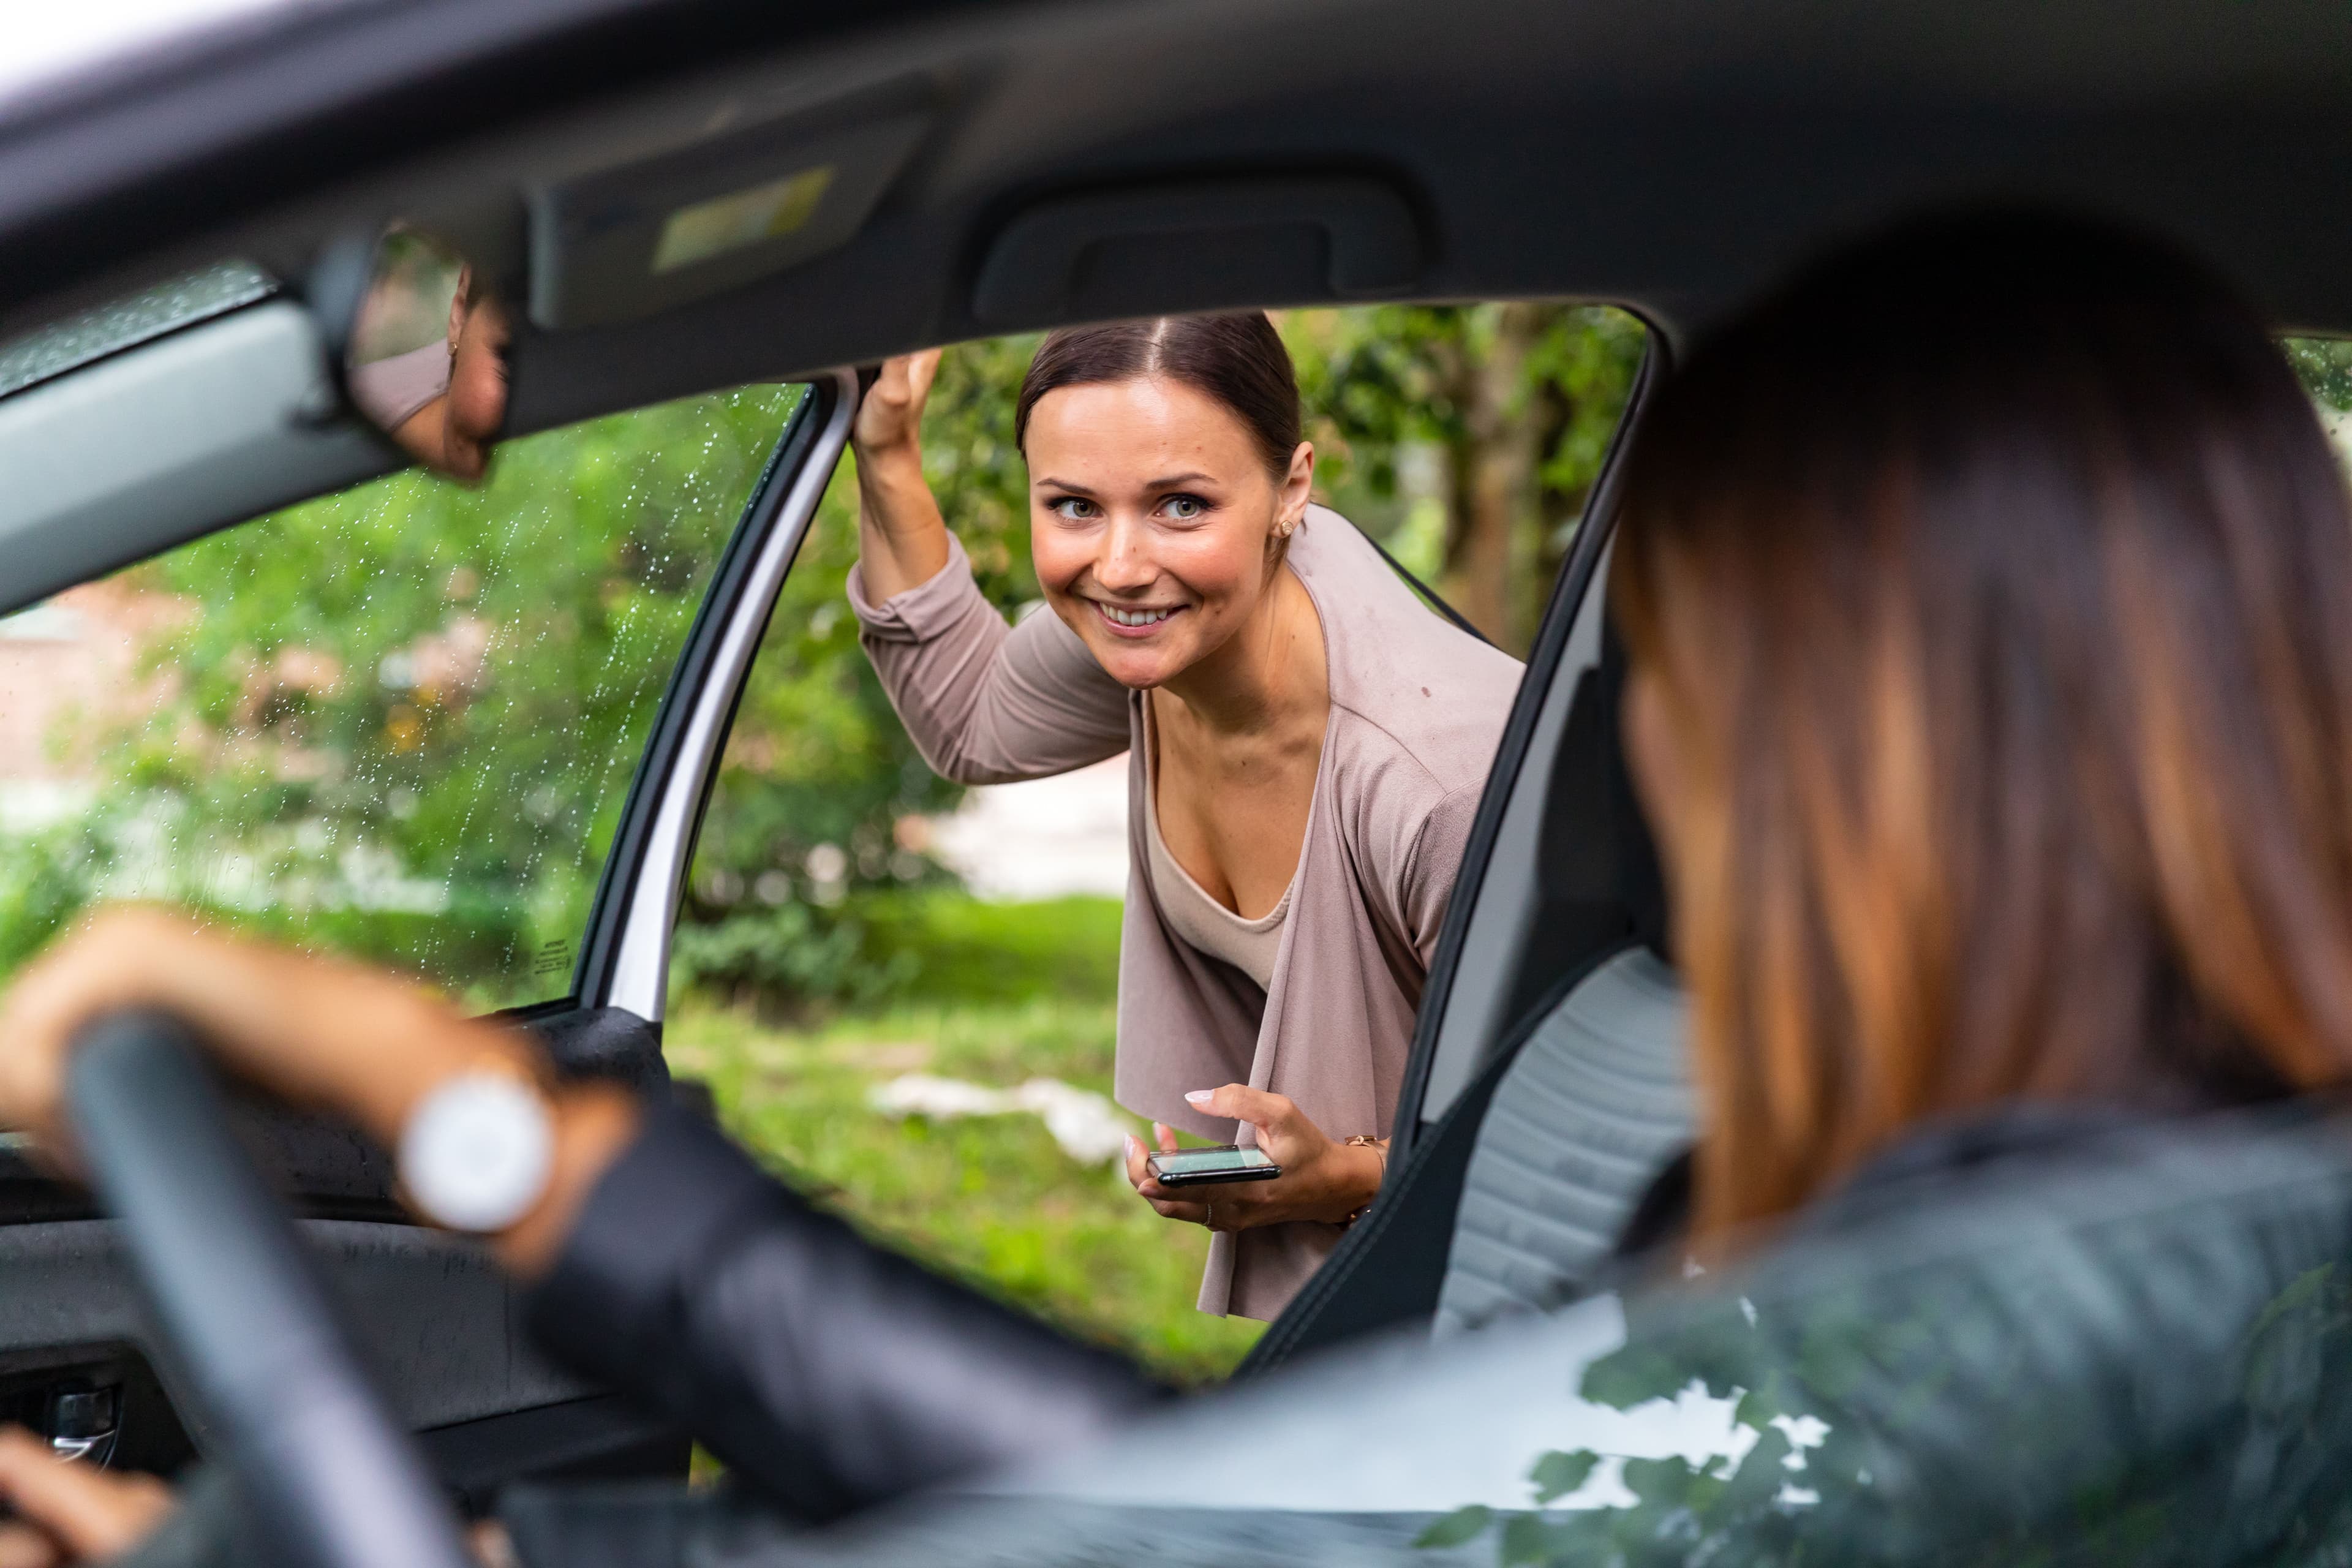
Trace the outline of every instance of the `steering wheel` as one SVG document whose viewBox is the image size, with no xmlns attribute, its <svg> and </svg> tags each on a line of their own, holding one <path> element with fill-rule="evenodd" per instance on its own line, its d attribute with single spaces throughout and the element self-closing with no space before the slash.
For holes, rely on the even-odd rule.
<svg viewBox="0 0 2352 1568">
<path fill-rule="evenodd" d="M 119 1013 L 89 1026 L 71 1058 L 68 1081 L 68 1114 L 98 1193 L 124 1227 L 135 1272 L 177 1374 L 236 1490 L 256 1538 L 270 1542 L 289 1568 L 475 1568 L 454 1510 L 413 1439 L 368 1378 L 291 1224 L 233 1137 L 210 1072 L 184 1026 L 158 1013 Z"/>
</svg>

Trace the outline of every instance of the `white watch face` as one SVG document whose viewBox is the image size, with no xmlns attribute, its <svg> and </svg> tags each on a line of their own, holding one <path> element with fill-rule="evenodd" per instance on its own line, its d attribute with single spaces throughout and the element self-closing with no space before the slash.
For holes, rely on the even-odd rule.
<svg viewBox="0 0 2352 1568">
<path fill-rule="evenodd" d="M 485 1234 L 508 1228 L 527 1215 L 545 1191 L 552 1165 L 553 1132 L 544 1100 L 528 1086 L 499 1072 L 465 1073 L 441 1083 L 415 1108 L 403 1131 L 397 1154 L 401 1178 L 412 1201 L 430 1220 L 452 1229 Z"/>
</svg>

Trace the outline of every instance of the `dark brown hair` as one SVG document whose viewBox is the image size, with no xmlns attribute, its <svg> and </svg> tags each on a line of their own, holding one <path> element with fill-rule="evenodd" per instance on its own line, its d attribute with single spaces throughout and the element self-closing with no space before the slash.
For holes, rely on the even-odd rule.
<svg viewBox="0 0 2352 1568">
<path fill-rule="evenodd" d="M 1270 472 L 1279 479 L 1287 473 L 1302 431 L 1299 393 L 1290 355 L 1270 320 L 1261 310 L 1237 313 L 1156 318 L 1059 330 L 1045 337 L 1024 378 L 1016 405 L 1015 437 L 1025 455 L 1025 437 L 1034 406 L 1047 393 L 1066 386 L 1120 382 L 1148 376 L 1165 376 L 1192 387 L 1227 407 L 1245 426 Z"/>
<path fill-rule="evenodd" d="M 1709 1238 L 1803 1203 L 1915 1121 L 2019 1098 L 2208 1101 L 2340 1081 L 2352 1063 L 2352 506 L 2310 405 L 2260 320 L 2199 265 L 2150 240 L 2084 222 L 2017 215 L 1920 222 L 1825 260 L 1695 353 L 1638 437 L 1613 571 L 1613 605 L 1638 662 L 1660 676 L 1681 770 L 1669 859 L 1677 956 L 1690 978 L 1706 1125 L 1698 1155 L 1696 1233 Z"/>
</svg>

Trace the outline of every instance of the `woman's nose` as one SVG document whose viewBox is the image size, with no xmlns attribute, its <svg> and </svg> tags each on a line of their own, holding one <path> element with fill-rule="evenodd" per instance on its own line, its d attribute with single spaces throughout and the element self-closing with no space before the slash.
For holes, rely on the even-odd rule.
<svg viewBox="0 0 2352 1568">
<path fill-rule="evenodd" d="M 1093 568 L 1096 579 L 1107 591 L 1118 592 L 1140 589 L 1149 585 L 1157 575 L 1156 568 L 1149 559 L 1139 530 L 1134 524 L 1115 517 L 1103 537 L 1103 549 Z"/>
</svg>

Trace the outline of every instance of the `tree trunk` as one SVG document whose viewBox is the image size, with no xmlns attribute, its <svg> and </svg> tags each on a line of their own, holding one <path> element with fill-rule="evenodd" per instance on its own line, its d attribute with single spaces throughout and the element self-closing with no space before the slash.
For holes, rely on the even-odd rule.
<svg viewBox="0 0 2352 1568">
<path fill-rule="evenodd" d="M 1518 585 L 1537 552 L 1533 511 L 1540 437 L 1527 398 L 1526 361 L 1543 324 L 1545 306 L 1515 301 L 1497 307 L 1491 344 L 1486 353 L 1465 352 L 1457 363 L 1454 391 L 1462 415 L 1461 435 L 1450 445 L 1448 533 L 1443 589 L 1451 604 L 1500 647 L 1523 653 L 1528 629 L 1521 625 Z"/>
</svg>

